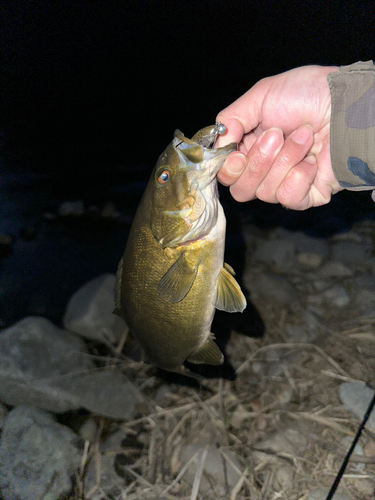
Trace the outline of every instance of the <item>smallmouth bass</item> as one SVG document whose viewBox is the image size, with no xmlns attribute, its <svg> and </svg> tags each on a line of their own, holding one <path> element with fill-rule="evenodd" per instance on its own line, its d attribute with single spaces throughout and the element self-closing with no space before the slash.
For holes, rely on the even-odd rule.
<svg viewBox="0 0 375 500">
<path fill-rule="evenodd" d="M 223 209 L 219 201 L 216 176 L 228 154 L 237 149 L 236 143 L 212 150 L 218 134 L 225 133 L 225 125 L 217 124 L 198 131 L 191 139 L 186 138 L 179 130 L 175 131 L 173 140 L 160 156 L 150 178 L 134 218 L 123 257 L 118 265 L 115 300 L 115 312 L 124 318 L 133 334 L 137 338 L 151 362 L 161 368 L 174 371 L 180 371 L 184 361 L 216 365 L 221 364 L 224 358 L 210 330 L 215 308 L 231 312 L 242 312 L 246 306 L 246 300 L 235 278 L 233 269 L 224 262 L 224 253 L 226 221 Z"/>
</svg>

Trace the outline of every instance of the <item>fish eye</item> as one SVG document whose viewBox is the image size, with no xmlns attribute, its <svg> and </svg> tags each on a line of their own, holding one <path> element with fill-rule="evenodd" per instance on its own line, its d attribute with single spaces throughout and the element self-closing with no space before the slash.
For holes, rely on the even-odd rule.
<svg viewBox="0 0 375 500">
<path fill-rule="evenodd" d="M 158 183 L 162 185 L 167 183 L 167 180 L 168 182 L 170 176 L 170 172 L 167 170 L 163 170 L 160 174 L 157 179 Z"/>
</svg>

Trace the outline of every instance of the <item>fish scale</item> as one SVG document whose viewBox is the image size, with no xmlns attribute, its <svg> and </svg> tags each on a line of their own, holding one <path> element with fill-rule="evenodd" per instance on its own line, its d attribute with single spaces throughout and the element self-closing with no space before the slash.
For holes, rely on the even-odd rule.
<svg viewBox="0 0 375 500">
<path fill-rule="evenodd" d="M 116 289 L 116 313 L 124 318 L 133 334 L 141 344 L 150 362 L 166 370 L 180 371 L 185 360 L 195 363 L 218 364 L 223 363 L 223 355 L 214 341 L 214 335 L 210 330 L 215 308 L 233 312 L 243 311 L 246 306 L 246 300 L 234 276 L 233 270 L 224 264 L 225 220 L 223 208 L 219 202 L 216 175 L 228 154 L 237 149 L 236 143 L 218 149 L 211 149 L 218 134 L 224 132 L 225 126 L 218 124 L 199 130 L 191 139 L 186 138 L 179 130 L 175 131 L 174 138 L 160 157 L 152 173 L 138 208 L 130 231 L 125 251 L 118 267 Z"/>
</svg>

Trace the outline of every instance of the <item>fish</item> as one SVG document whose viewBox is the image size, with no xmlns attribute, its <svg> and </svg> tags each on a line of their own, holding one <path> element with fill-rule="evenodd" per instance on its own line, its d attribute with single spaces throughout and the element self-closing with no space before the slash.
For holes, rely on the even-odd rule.
<svg viewBox="0 0 375 500">
<path fill-rule="evenodd" d="M 216 175 L 230 152 L 237 150 L 237 144 L 233 143 L 217 149 L 213 148 L 218 135 L 225 133 L 226 129 L 223 124 L 218 123 L 198 131 L 190 140 L 180 130 L 176 130 L 172 141 L 160 156 L 154 168 L 134 217 L 123 256 L 118 266 L 115 289 L 115 313 L 124 318 L 131 332 L 139 342 L 151 363 L 162 369 L 181 372 L 185 361 L 196 364 L 221 365 L 225 358 L 214 340 L 216 336 L 210 331 L 215 308 L 229 312 L 242 312 L 246 306 L 246 299 L 234 277 L 235 273 L 231 266 L 224 262 L 226 219 L 219 198 Z"/>
</svg>

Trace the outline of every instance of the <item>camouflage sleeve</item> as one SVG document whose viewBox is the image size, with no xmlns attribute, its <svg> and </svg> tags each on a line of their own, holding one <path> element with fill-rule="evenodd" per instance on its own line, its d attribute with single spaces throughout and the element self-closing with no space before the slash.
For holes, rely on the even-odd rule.
<svg viewBox="0 0 375 500">
<path fill-rule="evenodd" d="M 375 189 L 375 67 L 372 61 L 367 61 L 341 67 L 336 71 L 329 74 L 327 78 L 330 89 L 332 106 L 331 110 L 330 141 L 331 160 L 334 173 L 341 186 L 346 189 L 353 190 L 362 190 Z"/>
</svg>

